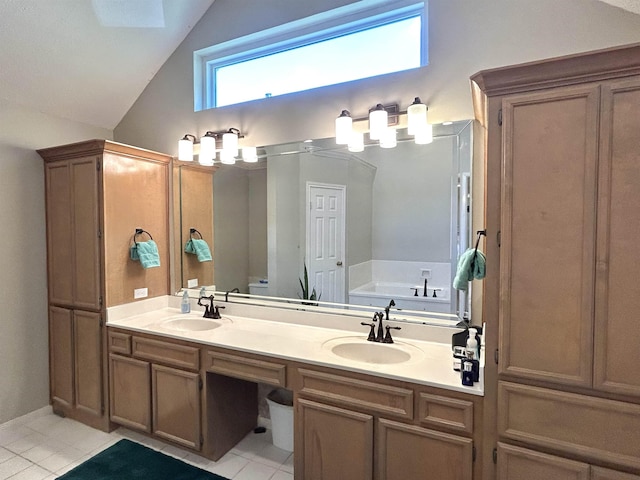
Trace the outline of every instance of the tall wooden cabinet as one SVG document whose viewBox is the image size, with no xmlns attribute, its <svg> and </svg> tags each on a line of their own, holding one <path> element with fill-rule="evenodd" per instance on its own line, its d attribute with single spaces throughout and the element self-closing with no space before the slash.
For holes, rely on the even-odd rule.
<svg viewBox="0 0 640 480">
<path fill-rule="evenodd" d="M 171 157 L 162 154 L 103 140 L 91 141 L 38 150 L 45 164 L 50 360 L 50 395 L 54 411 L 79 420 L 96 428 L 109 429 L 107 372 L 104 315 L 106 307 L 134 301 L 134 290 L 146 288 L 150 297 L 169 293 L 169 255 L 168 180 Z M 144 270 L 139 263 L 129 259 L 129 250 L 136 227 L 151 233 L 158 246 L 161 259 L 161 267 Z"/>
<path fill-rule="evenodd" d="M 497 430 L 497 475 L 499 479 L 536 478 L 619 478 L 637 478 L 640 473 L 640 391 L 638 312 L 640 308 L 640 286 L 636 281 L 640 252 L 635 243 L 640 235 L 640 44 L 483 72 L 472 77 L 476 115 L 485 129 L 487 193 L 486 200 L 487 253 L 488 263 L 493 264 L 485 282 L 485 318 L 499 319 L 488 323 L 488 349 L 495 348 L 496 364 L 487 362 L 487 402 L 495 406 Z M 614 468 L 605 475 L 601 467 Z"/>
</svg>

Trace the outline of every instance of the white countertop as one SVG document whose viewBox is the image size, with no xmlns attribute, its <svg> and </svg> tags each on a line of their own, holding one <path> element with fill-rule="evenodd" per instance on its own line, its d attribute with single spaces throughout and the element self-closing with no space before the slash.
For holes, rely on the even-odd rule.
<svg viewBox="0 0 640 480">
<path fill-rule="evenodd" d="M 225 306 L 221 320 L 210 320 L 219 324 L 215 329 L 197 331 L 180 329 L 180 322 L 167 323 L 173 320 L 202 319 L 203 307 L 195 307 L 190 314 L 180 314 L 178 297 L 159 297 L 141 302 L 110 308 L 107 315 L 107 326 L 147 333 L 223 348 L 367 374 L 482 396 L 484 391 L 482 363 L 480 379 L 473 387 L 462 386 L 459 372 L 453 371 L 450 338 L 454 330 L 435 327 L 388 322 L 391 326 L 401 326 L 403 330 L 392 332 L 395 342 L 391 345 L 367 342 L 368 327 L 359 325 L 362 319 L 338 315 L 315 315 L 304 312 L 279 311 L 269 307 L 248 307 L 243 305 L 223 302 L 215 304 Z M 344 342 L 365 344 L 365 348 L 388 348 L 399 349 L 410 354 L 411 358 L 401 363 L 379 364 L 346 359 L 332 352 L 331 347 Z M 319 317 L 322 326 L 314 325 Z"/>
</svg>

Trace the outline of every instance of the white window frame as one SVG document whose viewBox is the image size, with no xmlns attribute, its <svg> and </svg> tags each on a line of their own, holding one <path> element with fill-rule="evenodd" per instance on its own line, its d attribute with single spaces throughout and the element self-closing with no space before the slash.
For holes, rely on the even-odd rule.
<svg viewBox="0 0 640 480">
<path fill-rule="evenodd" d="M 262 31 L 199 50 L 194 52 L 194 111 L 216 108 L 214 77 L 216 68 L 240 62 L 340 36 L 415 16 L 420 15 L 422 24 L 421 47 L 421 66 L 428 65 L 428 31 L 427 2 L 412 0 L 363 0 L 355 3 Z"/>
</svg>

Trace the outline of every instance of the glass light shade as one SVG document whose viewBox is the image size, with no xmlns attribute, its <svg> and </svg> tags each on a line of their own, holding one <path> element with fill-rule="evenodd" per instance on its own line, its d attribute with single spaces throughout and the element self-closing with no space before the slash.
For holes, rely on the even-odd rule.
<svg viewBox="0 0 640 480">
<path fill-rule="evenodd" d="M 410 135 L 414 135 L 427 125 L 427 108 L 425 104 L 421 103 L 419 97 L 415 97 L 414 103 L 407 108 L 407 133 Z"/>
<path fill-rule="evenodd" d="M 337 117 L 335 121 L 335 128 L 336 144 L 341 145 L 346 145 L 349 143 L 352 131 L 352 118 L 347 110 L 343 110 L 340 116 Z"/>
<path fill-rule="evenodd" d="M 193 161 L 193 142 L 186 137 L 178 141 L 178 160 L 183 161 Z"/>
<path fill-rule="evenodd" d="M 433 126 L 430 124 L 426 124 L 425 126 L 415 133 L 414 140 L 416 144 L 428 144 L 433 142 Z"/>
<path fill-rule="evenodd" d="M 369 133 L 370 139 L 375 140 L 380 140 L 388 126 L 388 113 L 381 104 L 378 104 L 375 109 L 370 112 L 369 117 Z"/>
<path fill-rule="evenodd" d="M 353 152 L 362 152 L 364 149 L 364 134 L 361 132 L 352 132 L 350 138 L 348 145 L 348 151 Z"/>
<path fill-rule="evenodd" d="M 242 148 L 242 157 L 244 161 L 245 162 L 250 163 L 254 163 L 258 162 L 257 147 L 253 146 L 246 146 Z"/>
<path fill-rule="evenodd" d="M 238 136 L 236 133 L 228 132 L 222 135 L 222 148 L 224 152 L 228 152 L 228 155 L 235 157 L 238 155 Z"/>
<path fill-rule="evenodd" d="M 231 152 L 225 151 L 224 149 L 220 151 L 220 160 L 222 164 L 232 165 L 236 163 L 235 156 Z"/>
<path fill-rule="evenodd" d="M 200 146 L 199 163 L 203 165 L 212 166 L 216 153 L 216 142 L 215 137 L 206 135 L 200 138 Z"/>
<path fill-rule="evenodd" d="M 396 148 L 397 142 L 396 129 L 388 127 L 380 139 L 380 148 Z"/>
</svg>

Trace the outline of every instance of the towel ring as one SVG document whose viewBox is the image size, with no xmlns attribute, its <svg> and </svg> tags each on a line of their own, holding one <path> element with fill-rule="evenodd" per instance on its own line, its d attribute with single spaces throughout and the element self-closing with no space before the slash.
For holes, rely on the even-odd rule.
<svg viewBox="0 0 640 480">
<path fill-rule="evenodd" d="M 196 229 L 194 228 L 190 228 L 190 238 L 193 238 L 193 234 L 196 233 L 200 236 L 200 239 L 203 239 L 203 237 L 201 233 Z"/>
<path fill-rule="evenodd" d="M 471 266 L 472 272 L 475 267 L 475 262 L 480 241 L 481 236 L 486 236 L 486 230 L 480 230 L 478 231 L 477 232 L 477 237 L 475 245 L 474 252 L 471 262 Z"/>
<path fill-rule="evenodd" d="M 149 236 L 152 241 L 153 239 L 152 235 L 148 232 L 140 228 L 136 228 L 135 231 L 133 239 L 134 239 L 134 243 L 136 246 L 137 249 L 137 245 L 136 236 L 138 235 L 145 234 L 145 233 Z"/>
</svg>

